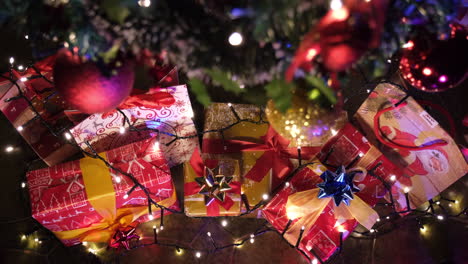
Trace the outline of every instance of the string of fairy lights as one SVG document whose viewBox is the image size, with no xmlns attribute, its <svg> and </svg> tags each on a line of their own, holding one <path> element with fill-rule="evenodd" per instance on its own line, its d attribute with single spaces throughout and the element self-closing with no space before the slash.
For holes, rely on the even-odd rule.
<svg viewBox="0 0 468 264">
<path fill-rule="evenodd" d="M 46 77 L 38 70 L 34 68 L 32 64 L 27 66 L 19 65 L 15 68 L 14 59 L 10 57 L 10 67 L 9 76 L 0 75 L 0 77 L 9 81 L 18 89 L 18 96 L 6 99 L 6 101 L 19 100 L 25 100 L 36 115 L 34 119 L 38 119 L 54 136 L 79 149 L 84 155 L 101 160 L 109 168 L 130 179 L 133 185 L 123 198 L 129 197 L 136 188 L 141 189 L 147 197 L 148 203 L 148 219 L 153 220 L 152 204 L 160 209 L 159 226 L 153 225 L 153 234 L 154 238 L 152 243 L 141 243 L 134 245 L 131 249 L 153 246 L 171 247 L 175 249 L 175 254 L 181 254 L 185 251 L 190 251 L 197 258 L 223 250 L 227 248 L 240 247 L 247 242 L 254 243 L 256 237 L 275 230 L 265 221 L 256 231 L 242 236 L 233 243 L 221 245 L 215 241 L 211 232 L 206 233 L 207 240 L 211 241 L 212 247 L 208 248 L 197 248 L 176 243 L 167 243 L 158 238 L 159 234 L 164 230 L 164 210 L 177 214 L 183 214 L 182 210 L 178 211 L 159 204 L 152 199 L 149 190 L 135 178 L 131 173 L 127 173 L 115 167 L 99 156 L 90 144 L 86 142 L 89 151 L 84 150 L 73 140 L 71 135 L 67 130 L 55 131 L 52 127 L 40 114 L 30 100 L 24 94 L 18 82 L 25 82 L 32 79 L 41 78 L 52 84 L 54 83 Z M 364 232 L 353 230 L 351 237 L 355 238 L 372 239 L 392 231 L 397 227 L 388 228 L 388 223 L 402 215 L 408 215 L 402 220 L 415 219 L 422 233 L 426 233 L 428 228 L 424 224 L 428 217 L 439 221 L 467 216 L 468 208 L 465 208 L 456 214 L 450 214 L 445 205 L 452 207 L 459 204 L 459 200 L 455 200 L 441 197 L 437 200 L 430 200 L 427 208 L 423 210 L 415 208 L 411 208 L 408 193 L 410 189 L 403 189 L 406 199 L 407 209 L 403 211 L 397 211 L 391 190 L 392 183 L 397 177 L 390 177 L 390 183 L 372 173 L 378 165 L 367 172 L 372 176 L 380 180 L 389 193 L 390 202 L 376 205 L 392 208 L 391 212 L 379 218 L 374 228 Z M 223 136 L 223 131 L 241 123 L 246 122 L 260 125 L 269 123 L 263 119 L 263 112 L 261 112 L 259 120 L 245 119 L 240 118 L 233 105 L 229 103 L 229 108 L 232 114 L 236 117 L 236 121 L 222 128 L 203 131 L 199 131 L 195 134 L 187 136 L 179 136 L 176 131 L 172 133 L 158 129 L 145 127 L 141 128 L 134 126 L 124 112 L 119 109 L 116 110 L 123 115 L 124 119 L 120 133 L 126 133 L 126 131 L 139 131 L 150 130 L 156 133 L 156 138 L 161 133 L 174 138 L 165 144 L 169 146 L 177 140 L 189 139 L 202 136 L 207 133 L 219 133 Z M 254 212 L 263 206 L 282 189 L 290 186 L 289 181 L 300 171 L 314 162 L 303 163 L 301 156 L 301 147 L 297 147 L 299 165 L 286 176 L 282 184 L 275 188 L 270 194 L 263 194 L 263 200 L 250 208 L 244 193 L 242 200 L 247 210 L 240 215 L 245 215 Z M 290 245 L 298 250 L 313 263 L 325 263 L 312 249 L 311 252 L 316 258 L 311 260 L 298 246 L 302 238 L 303 230 L 302 230 L 295 245 Z M 17 69 L 22 73 L 29 68 L 33 68 L 37 74 L 29 77 L 22 77 L 17 80 L 13 77 L 13 71 Z M 34 229 L 26 234 L 20 236 L 21 240 L 25 240 L 38 230 L 46 230 L 48 236 L 53 237 L 51 232 L 41 227 L 39 223 L 35 222 Z M 328 261 L 332 261 L 333 257 L 341 252 L 343 240 L 343 233 L 348 230 L 339 229 L 340 243 L 336 252 Z M 9 224 L 34 219 L 30 217 L 5 222 L 1 224 Z M 48 239 L 34 236 L 34 243 L 41 244 Z M 282 239 L 286 241 L 283 237 L 293 220 L 290 220 L 280 235 Z M 228 224 L 228 219 L 222 216 L 220 223 L 225 228 Z M 7 146 L 4 151 L 8 153 L 14 151 L 15 146 Z M 16 128 L 20 131 L 32 122 L 28 122 Z M 100 251 L 89 247 L 89 253 L 96 254 Z M 348 167 L 352 166 L 360 159 L 358 155 Z M 25 181 L 21 181 L 21 189 L 25 189 L 27 185 Z M 322 163 L 329 167 L 335 167 L 327 163 L 327 157 Z M 45 103 L 51 96 L 50 95 L 44 98 Z M 406 97 L 396 104 L 402 103 Z M 127 254 L 126 252 L 122 252 L 118 255 Z M 84 247 L 89 244 L 84 242 Z M 115 182 L 121 182 L 117 178 Z"/>
</svg>

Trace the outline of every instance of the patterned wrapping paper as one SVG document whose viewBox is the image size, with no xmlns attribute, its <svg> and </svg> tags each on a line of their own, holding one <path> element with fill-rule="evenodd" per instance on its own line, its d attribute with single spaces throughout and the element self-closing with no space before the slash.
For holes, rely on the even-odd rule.
<svg viewBox="0 0 468 264">
<path fill-rule="evenodd" d="M 405 210 L 407 206 L 403 191 L 406 186 L 410 188 L 409 197 L 412 207 L 417 207 L 441 192 L 468 172 L 468 166 L 455 142 L 440 126 L 413 98 L 409 97 L 404 101 L 408 104 L 396 110 L 384 113 L 379 119 L 381 132 L 394 143 L 406 146 L 413 147 L 413 149 L 399 149 L 387 147 L 378 141 L 374 131 L 374 118 L 379 111 L 392 106 L 407 95 L 395 85 L 385 83 L 377 86 L 358 110 L 355 117 L 371 142 L 380 148 L 385 155 L 403 169 L 405 177 L 399 177 L 392 191 L 394 198 L 398 200 L 401 210 Z M 414 148 L 432 142 L 436 142 L 442 139 L 448 144 L 444 146 L 436 146 L 425 149 Z"/>
<path fill-rule="evenodd" d="M 392 183 L 390 179 L 393 175 L 398 179 L 404 177 L 402 171 L 394 164 L 389 160 L 374 146 L 351 124 L 347 123 L 341 130 L 324 145 L 317 157 L 324 163 L 335 167 L 340 165 L 349 166 L 355 168 L 362 168 L 368 171 L 372 169 L 373 173 L 376 177 L 368 174 L 363 178 L 358 180 L 357 188 L 362 188 L 367 186 L 368 191 L 371 185 L 376 188 L 371 192 L 361 193 L 360 197 L 374 204 L 388 192 L 377 177 L 378 177 L 387 182 Z"/>
<path fill-rule="evenodd" d="M 142 106 L 121 110 L 130 120 L 131 124 L 138 128 L 146 129 L 144 128 L 158 129 L 163 132 L 185 136 L 196 135 L 196 130 L 192 120 L 193 113 L 186 85 L 180 85 L 164 88 L 153 88 L 154 96 L 159 96 L 163 98 L 158 107 L 151 108 Z M 120 134 L 120 128 L 124 123 L 124 116 L 120 113 L 116 111 L 104 115 L 102 114 L 93 114 L 76 126 L 71 131 L 72 135 L 76 141 L 83 149 L 88 149 L 85 143 L 87 140 L 97 152 L 105 151 L 154 136 L 156 133 L 148 130 L 139 132 L 127 130 L 124 134 Z M 198 146 L 198 138 L 184 139 L 173 141 L 169 146 L 165 146 L 175 138 L 161 132 L 160 137 L 161 148 L 162 148 L 169 165 L 171 167 L 189 160 L 194 148 Z M 128 123 L 124 126 L 128 128 Z"/>
<path fill-rule="evenodd" d="M 202 154 L 204 158 L 218 159 L 227 158 L 236 159 L 239 163 L 242 180 L 242 192 L 247 198 L 249 205 L 253 206 L 262 200 L 262 195 L 270 193 L 272 182 L 272 173 L 270 169 L 260 182 L 244 177 L 264 152 L 262 151 L 245 152 L 222 154 L 210 154 L 205 152 Z M 238 121 L 228 105 L 224 103 L 214 103 L 209 106 L 205 113 L 205 130 L 218 129 L 223 128 L 230 124 L 234 123 Z M 259 139 L 267 133 L 269 124 L 256 124 L 243 122 L 223 132 L 224 139 L 238 139 L 256 143 L 261 143 L 263 140 Z M 249 119 L 259 121 L 261 114 L 261 109 L 253 105 L 237 104 L 232 104 L 240 119 Z M 218 133 L 205 133 L 203 139 L 220 139 L 222 136 Z M 246 206 L 242 205 L 244 211 Z"/>
<path fill-rule="evenodd" d="M 134 189 L 128 197 L 124 198 L 125 194 L 132 188 L 133 182 L 126 177 L 110 169 L 100 160 L 87 157 L 83 159 L 61 164 L 48 168 L 28 172 L 27 177 L 32 207 L 32 216 L 47 228 L 52 231 L 67 245 L 74 245 L 82 241 L 107 242 L 120 225 L 127 225 L 136 220 L 147 221 L 148 209 L 146 194 L 139 188 Z M 178 209 L 176 195 L 169 168 L 162 152 L 155 143 L 155 139 L 149 139 L 118 148 L 100 155 L 117 168 L 125 172 L 130 173 L 142 184 L 148 188 L 154 201 L 173 209 Z M 114 200 L 114 208 L 105 208 L 105 212 L 116 210 L 113 216 L 106 217 L 99 205 L 101 197 L 109 197 Z M 90 229 L 98 225 L 105 233 L 99 233 L 93 237 L 86 236 L 87 232 L 79 232 L 75 230 Z M 153 216 L 159 217 L 158 209 L 153 205 Z M 121 178 L 120 182 L 115 181 L 117 176 Z M 68 234 L 75 231 L 79 234 L 72 234 Z M 99 194 L 96 198 L 96 189 Z M 91 170 L 88 166 L 94 166 Z M 166 210 L 166 214 L 171 213 Z"/>
<path fill-rule="evenodd" d="M 68 108 L 64 101 L 57 95 L 47 89 L 52 88 L 51 84 L 42 79 L 35 79 L 24 82 L 18 81 L 17 86 L 7 80 L 1 80 L 0 85 L 0 109 L 6 117 L 18 131 L 38 155 L 47 165 L 51 166 L 59 163 L 77 152 L 71 145 L 63 143 L 61 138 L 56 138 L 38 118 L 34 119 L 36 115 L 26 100 L 21 98 L 16 100 L 4 101 L 19 95 L 18 87 L 26 98 L 31 101 L 33 106 L 55 131 L 63 131 L 73 125 L 68 118 L 62 111 Z M 12 79 L 17 80 L 25 76 L 31 76 L 30 69 L 23 73 L 13 72 Z M 50 75 L 50 72 L 40 72 L 45 75 Z M 41 92 L 45 93 L 38 94 L 34 91 Z M 47 97 L 47 101 L 42 100 Z"/>
<path fill-rule="evenodd" d="M 237 160 L 231 159 L 202 159 L 197 148 L 194 152 L 190 161 L 185 163 L 184 164 L 184 202 L 185 214 L 191 217 L 236 216 L 241 213 L 241 181 L 239 164 Z M 233 179 L 228 183 L 231 189 L 226 192 L 225 200 L 222 202 L 215 199 L 210 205 L 205 204 L 205 195 L 200 193 L 201 187 L 196 181 L 196 177 L 207 177 L 206 168 L 214 169 L 213 173 L 231 177 Z"/>
<path fill-rule="evenodd" d="M 343 231 L 343 240 L 347 238 L 351 232 L 356 226 L 358 222 L 354 219 L 337 219 L 335 215 L 333 202 L 329 202 L 318 217 L 316 222 L 307 230 L 303 234 L 298 247 L 304 254 L 311 259 L 315 259 L 314 254 L 310 251 L 313 250 L 324 262 L 336 251 L 340 244 L 340 231 Z M 319 176 L 328 169 L 316 159 L 313 164 L 308 166 L 299 172 L 290 180 L 290 184 L 278 192 L 266 206 L 262 212 L 265 219 L 272 224 L 279 233 L 283 232 L 287 225 L 289 220 L 286 207 L 289 197 L 296 193 L 317 188 L 317 184 L 324 181 Z M 360 185 L 361 190 L 353 195 L 361 197 L 360 198 L 370 206 L 374 206 L 376 199 L 374 195 L 378 183 L 374 181 L 370 182 L 365 182 L 366 186 L 363 186 L 364 181 L 358 182 L 354 181 L 356 185 Z M 287 230 L 284 237 L 292 245 L 296 245 L 299 236 L 289 235 L 296 222 L 302 218 L 293 220 Z"/>
</svg>

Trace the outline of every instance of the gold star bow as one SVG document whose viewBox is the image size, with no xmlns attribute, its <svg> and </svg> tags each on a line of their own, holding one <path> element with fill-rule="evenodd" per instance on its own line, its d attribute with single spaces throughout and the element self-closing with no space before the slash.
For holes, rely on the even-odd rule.
<svg viewBox="0 0 468 264">
<path fill-rule="evenodd" d="M 201 187 L 199 193 L 205 195 L 205 205 L 207 206 L 211 204 L 216 199 L 220 201 L 220 202 L 224 202 L 226 194 L 226 192 L 233 188 L 229 185 L 233 179 L 233 177 L 224 175 L 220 167 L 217 168 L 218 174 L 215 175 L 214 171 L 217 169 L 213 169 L 213 170 L 205 166 L 204 173 L 204 177 L 196 177 L 195 180 L 200 187 Z"/>
</svg>

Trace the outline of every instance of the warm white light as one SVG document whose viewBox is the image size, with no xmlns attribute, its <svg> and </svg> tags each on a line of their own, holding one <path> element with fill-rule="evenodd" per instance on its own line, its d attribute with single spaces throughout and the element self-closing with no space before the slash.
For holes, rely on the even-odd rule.
<svg viewBox="0 0 468 264">
<path fill-rule="evenodd" d="M 267 200 L 269 197 L 269 195 L 267 194 L 263 194 L 262 197 L 263 200 Z"/>
<path fill-rule="evenodd" d="M 303 226 L 302 225 L 301 230 L 305 230 L 305 226 Z"/>
<path fill-rule="evenodd" d="M 118 184 L 119 183 L 121 182 L 121 177 L 117 176 L 116 175 L 115 180 Z"/>
<path fill-rule="evenodd" d="M 153 225 L 153 229 L 156 229 L 156 225 Z"/>
<path fill-rule="evenodd" d="M 386 218 L 387 220 L 390 219 L 390 216 L 387 216 Z"/>
<path fill-rule="evenodd" d="M 290 186 L 290 183 L 289 182 L 285 182 L 285 186 L 288 187 Z"/>
<path fill-rule="evenodd" d="M 24 66 L 23 65 L 19 65 L 18 68 L 18 70 L 22 71 L 23 69 L 24 71 Z"/>
<path fill-rule="evenodd" d="M 201 256 L 201 253 L 200 252 L 196 252 L 195 256 L 198 258 L 202 257 Z"/>
<path fill-rule="evenodd" d="M 72 138 L 71 134 L 67 132 L 64 134 L 66 139 L 69 140 Z"/>
<path fill-rule="evenodd" d="M 311 264 L 318 264 L 318 260 L 317 259 L 313 259 L 311 262 Z"/>
<path fill-rule="evenodd" d="M 342 225 L 339 225 L 335 228 L 341 233 L 343 233 L 347 231 Z"/>
<path fill-rule="evenodd" d="M 25 39 L 29 39 L 29 36 L 27 35 L 25 35 Z"/>
<path fill-rule="evenodd" d="M 123 199 L 127 199 L 128 198 L 128 194 L 125 194 L 123 197 Z"/>
<path fill-rule="evenodd" d="M 154 218 L 155 217 L 151 214 L 148 214 L 148 218 L 149 220 L 153 220 Z"/>
<path fill-rule="evenodd" d="M 338 132 L 336 130 L 332 129 L 331 128 L 331 132 L 332 136 L 335 136 Z"/>
<path fill-rule="evenodd" d="M 239 86 L 242 90 L 243 88 L 244 90 L 245 86 L 244 84 L 240 84 Z"/>
<path fill-rule="evenodd" d="M 232 107 L 232 104 L 230 103 L 228 103 L 228 107 Z"/>
<path fill-rule="evenodd" d="M 405 192 L 403 193 L 407 193 L 411 190 L 410 189 L 409 187 L 404 187 L 403 191 Z"/>
<path fill-rule="evenodd" d="M 145 7 L 149 7 L 151 5 L 151 1 L 149 0 L 139 0 L 138 2 L 139 6 Z"/>
<path fill-rule="evenodd" d="M 221 223 L 222 226 L 225 227 L 229 224 L 228 223 L 227 220 L 222 220 Z"/>
<path fill-rule="evenodd" d="M 380 218 L 376 218 L 378 219 L 375 221 L 380 222 L 381 221 Z"/>
<path fill-rule="evenodd" d="M 369 93 L 370 93 L 370 89 L 367 89 L 366 92 Z"/>
<path fill-rule="evenodd" d="M 370 229 L 370 233 L 374 233 L 375 231 L 375 229 Z"/>
<path fill-rule="evenodd" d="M 396 180 L 396 176 L 395 175 L 391 175 L 390 178 L 391 181 L 395 181 Z"/>
<path fill-rule="evenodd" d="M 86 241 L 81 243 L 84 244 L 82 245 L 87 246 L 88 243 Z"/>
<path fill-rule="evenodd" d="M 124 134 L 126 131 L 125 127 L 120 127 L 119 130 L 120 134 Z"/>
<path fill-rule="evenodd" d="M 22 82 L 26 82 L 28 79 L 25 77 L 21 77 L 20 80 Z"/>
<path fill-rule="evenodd" d="M 15 149 L 11 146 L 7 146 L 5 149 L 6 152 L 11 152 Z"/>
<path fill-rule="evenodd" d="M 436 204 L 439 205 L 440 205 L 440 201 L 437 201 Z"/>
<path fill-rule="evenodd" d="M 460 202 L 457 200 L 456 199 L 454 203 L 457 204 Z"/>
<path fill-rule="evenodd" d="M 421 226 L 420 231 L 422 233 L 424 233 L 428 230 L 423 226 Z"/>
<path fill-rule="evenodd" d="M 415 44 L 411 41 L 408 42 L 402 45 L 404 46 L 401 47 L 406 48 L 412 48 L 414 45 Z"/>
<path fill-rule="evenodd" d="M 207 232 L 207 234 L 210 238 L 211 237 L 211 233 L 209 232 Z"/>
<path fill-rule="evenodd" d="M 40 240 L 37 238 L 35 238 L 34 241 L 37 242 Z"/>
<path fill-rule="evenodd" d="M 438 215 L 437 218 L 439 220 L 444 220 L 444 216 L 440 215 Z"/>
<path fill-rule="evenodd" d="M 160 227 L 161 232 L 163 229 L 164 231 L 164 226 L 162 224 Z"/>
<path fill-rule="evenodd" d="M 250 238 L 250 243 L 254 244 L 252 243 L 254 243 L 254 238 Z"/>
<path fill-rule="evenodd" d="M 243 42 L 243 38 L 241 34 L 237 32 L 233 32 L 229 37 L 228 40 L 230 44 L 230 45 L 234 46 L 238 46 L 239 45 Z"/>
<path fill-rule="evenodd" d="M 23 129 L 23 126 L 18 126 L 17 129 L 19 131 L 23 131 L 24 127 Z"/>
<path fill-rule="evenodd" d="M 449 207 L 452 207 L 452 203 L 449 203 Z"/>
<path fill-rule="evenodd" d="M 337 10 L 341 8 L 342 8 L 343 4 L 342 4 L 341 0 L 331 0 L 330 4 L 330 8 L 333 10 Z"/>
<path fill-rule="evenodd" d="M 69 35 L 69 37 L 70 41 L 74 41 L 76 38 L 76 34 L 73 32 L 72 31 Z"/>
<path fill-rule="evenodd" d="M 387 61 L 387 63 L 391 63 L 392 62 L 389 58 Z"/>
<path fill-rule="evenodd" d="M 26 235 L 22 235 L 21 238 L 23 240 L 27 239 L 26 238 Z"/>
<path fill-rule="evenodd" d="M 12 64 L 13 64 L 15 60 L 13 57 L 10 57 L 9 61 L 11 65 Z"/>
<path fill-rule="evenodd" d="M 21 188 L 25 188 L 26 187 L 26 183 L 24 182 L 21 183 Z"/>
</svg>

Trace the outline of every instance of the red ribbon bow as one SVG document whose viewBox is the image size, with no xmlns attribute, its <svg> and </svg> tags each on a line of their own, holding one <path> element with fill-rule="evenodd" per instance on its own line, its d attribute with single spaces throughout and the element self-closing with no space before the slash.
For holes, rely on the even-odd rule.
<svg viewBox="0 0 468 264">
<path fill-rule="evenodd" d="M 118 108 L 121 109 L 128 109 L 138 107 L 143 107 L 155 109 L 159 109 L 170 106 L 175 103 L 175 99 L 170 93 L 166 92 L 157 91 L 156 89 L 150 89 L 148 93 L 129 96 Z M 117 110 L 113 110 L 102 114 L 102 118 L 105 118 L 113 113 Z"/>
<path fill-rule="evenodd" d="M 290 160 L 290 158 L 298 159 L 298 153 L 297 148 L 287 148 L 290 142 L 279 134 L 270 126 L 265 136 L 261 137 L 264 143 L 255 143 L 246 141 L 238 140 L 208 139 L 204 139 L 202 148 L 204 152 L 214 154 L 235 153 L 245 151 L 264 151 L 263 155 L 259 158 L 255 164 L 245 176 L 245 177 L 253 180 L 259 182 L 263 179 L 271 168 L 275 177 L 281 179 L 293 169 L 293 165 Z M 310 159 L 319 151 L 320 147 L 301 147 L 301 154 L 304 159 Z"/>
<path fill-rule="evenodd" d="M 205 166 L 209 168 L 213 168 L 218 165 L 218 161 L 210 159 L 203 161 L 198 150 L 199 149 L 195 149 L 189 162 L 190 165 L 198 176 L 203 177 L 204 175 L 204 170 Z M 207 205 L 207 216 L 219 216 L 219 207 L 221 206 L 227 210 L 229 210 L 234 204 L 232 198 L 227 195 L 226 196 L 223 203 L 216 198 L 211 204 Z M 190 182 L 184 184 L 184 196 L 198 194 L 201 188 L 197 182 Z M 237 181 L 231 181 L 229 184 L 232 188 L 225 192 L 229 193 L 235 193 L 240 194 L 240 190 L 241 184 Z"/>
</svg>

